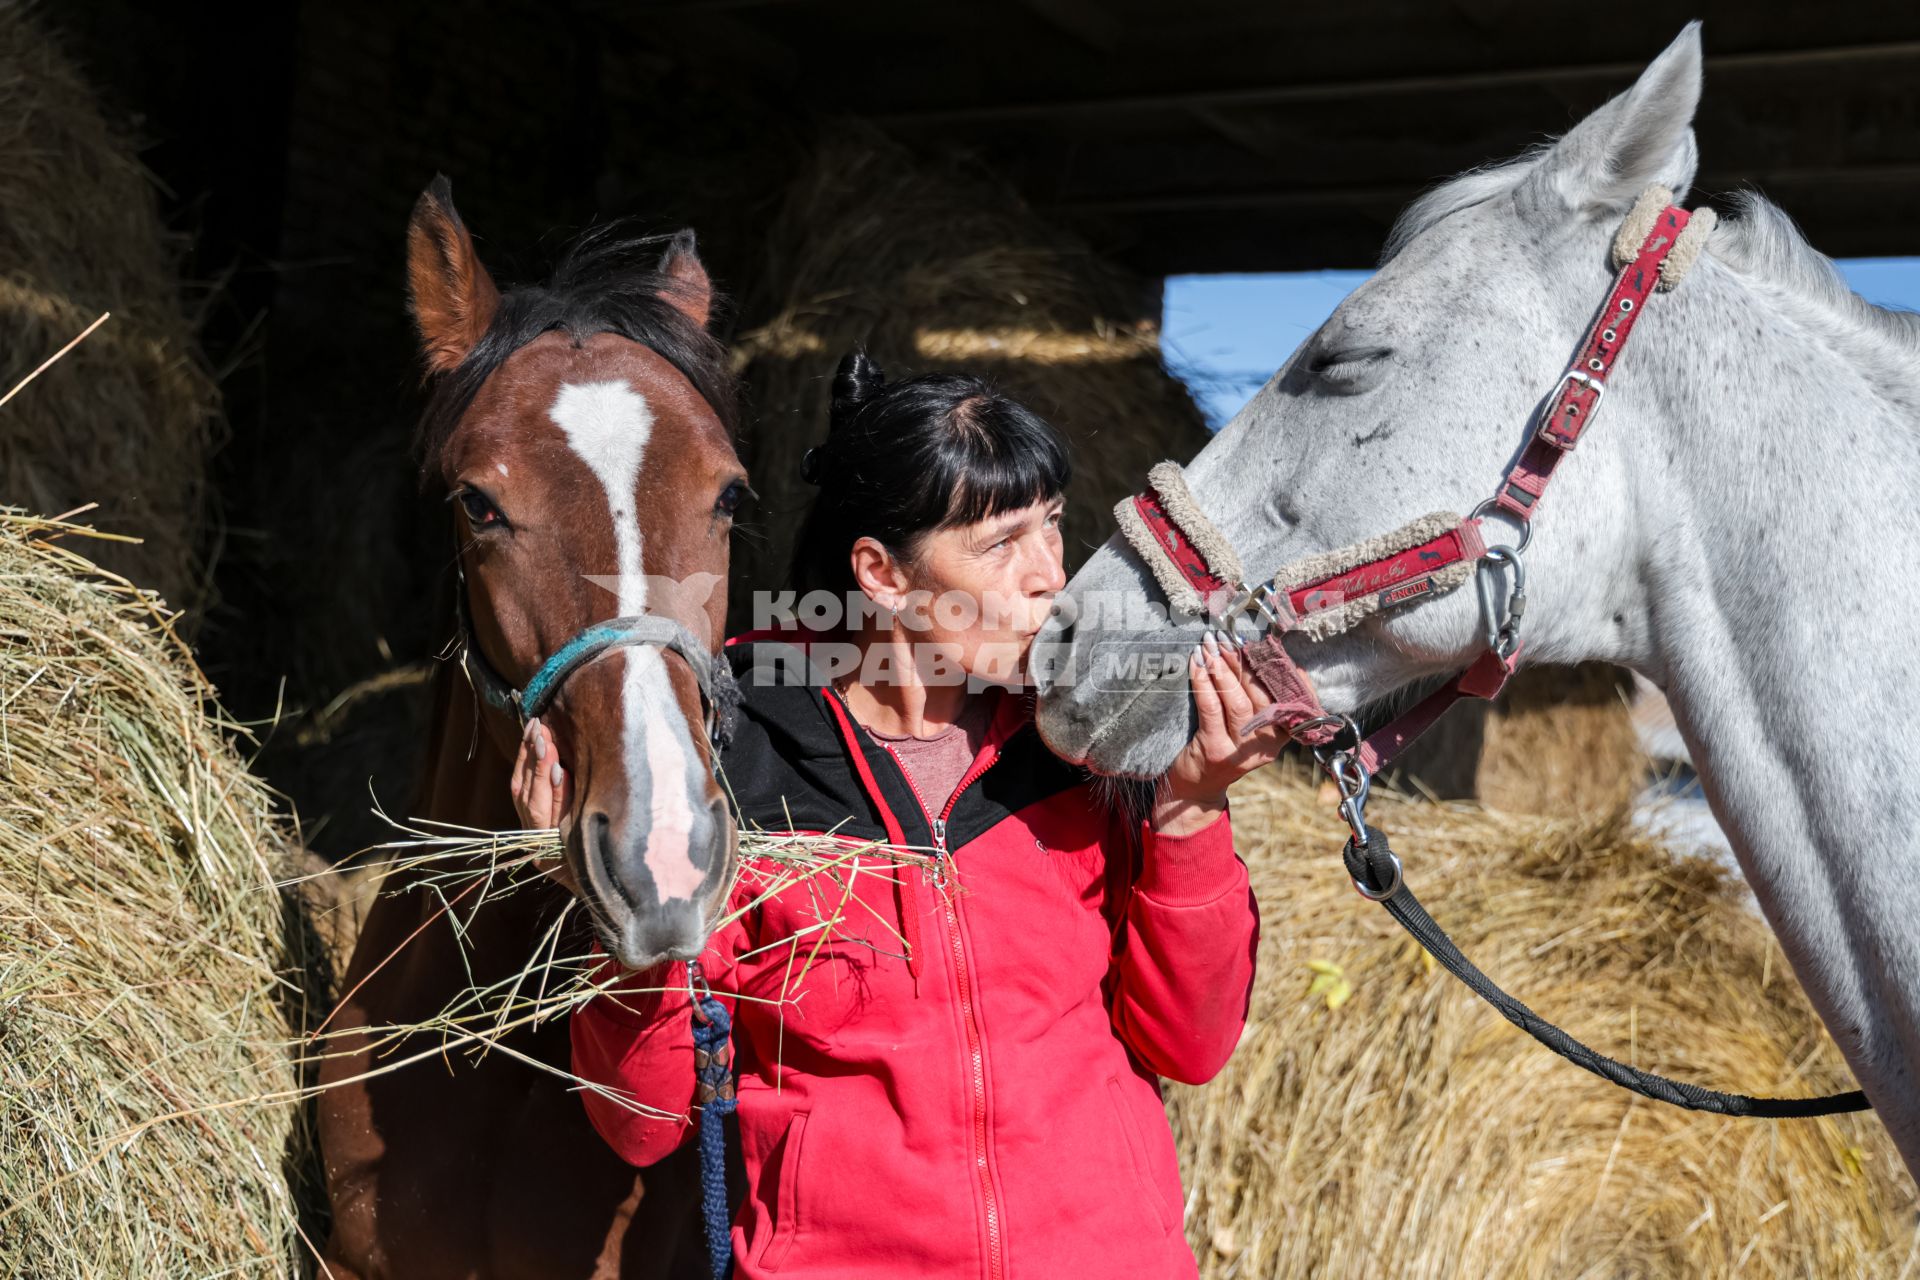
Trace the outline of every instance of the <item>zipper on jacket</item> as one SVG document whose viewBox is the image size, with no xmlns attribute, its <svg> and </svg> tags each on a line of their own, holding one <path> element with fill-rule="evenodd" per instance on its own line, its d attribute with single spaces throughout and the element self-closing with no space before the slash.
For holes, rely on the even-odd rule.
<svg viewBox="0 0 1920 1280">
<path fill-rule="evenodd" d="M 946 919 L 967 1042 L 973 1146 L 972 1156 L 983 1197 L 988 1239 L 988 1280 L 1002 1280 L 1004 1269 L 1000 1215 L 994 1193 L 987 1121 L 984 1052 L 968 962 L 954 895 L 944 892 L 939 895 Z M 936 861 L 942 884 L 950 855 L 946 844 L 947 820 L 962 792 L 999 758 L 998 747 L 985 754 L 960 780 L 938 816 L 932 814 L 910 771 L 892 745 L 881 743 L 894 758 L 927 819 L 938 851 Z"/>
</svg>

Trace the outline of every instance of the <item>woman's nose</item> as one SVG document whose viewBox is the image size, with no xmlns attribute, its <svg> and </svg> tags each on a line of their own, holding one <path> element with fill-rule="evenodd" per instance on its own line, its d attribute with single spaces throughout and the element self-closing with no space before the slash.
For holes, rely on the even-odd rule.
<svg viewBox="0 0 1920 1280">
<path fill-rule="evenodd" d="M 1043 548 L 1038 553 L 1029 575 L 1030 591 L 1039 594 L 1056 594 L 1065 587 L 1067 579 L 1061 557 L 1050 548 Z"/>
</svg>

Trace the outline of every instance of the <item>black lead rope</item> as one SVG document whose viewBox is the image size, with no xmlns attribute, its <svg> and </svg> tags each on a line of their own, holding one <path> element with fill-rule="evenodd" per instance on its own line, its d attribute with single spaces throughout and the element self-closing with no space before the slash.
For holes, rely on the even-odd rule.
<svg viewBox="0 0 1920 1280">
<path fill-rule="evenodd" d="M 1459 951 L 1447 934 L 1434 922 L 1404 882 L 1403 871 L 1384 834 L 1368 824 L 1366 844 L 1358 849 L 1350 838 L 1343 851 L 1347 868 L 1357 887 L 1380 903 L 1435 959 L 1507 1019 L 1557 1055 L 1638 1095 L 1688 1109 L 1732 1116 L 1772 1118 L 1804 1118 L 1869 1110 L 1871 1105 L 1861 1091 L 1809 1098 L 1767 1098 L 1725 1093 L 1649 1073 L 1617 1061 L 1586 1046 L 1502 990 Z"/>
</svg>

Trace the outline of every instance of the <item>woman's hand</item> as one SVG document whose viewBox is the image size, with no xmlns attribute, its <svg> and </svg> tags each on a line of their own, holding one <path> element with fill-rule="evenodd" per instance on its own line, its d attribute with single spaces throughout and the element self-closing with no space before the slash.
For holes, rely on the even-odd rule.
<svg viewBox="0 0 1920 1280">
<path fill-rule="evenodd" d="M 551 735 L 544 724 L 536 717 L 528 722 L 514 762 L 511 778 L 513 799 L 522 827 L 531 830 L 557 827 L 561 816 L 569 810 L 571 779 L 560 763 Z"/>
<path fill-rule="evenodd" d="M 1196 646 L 1189 665 L 1190 686 L 1198 715 L 1198 727 L 1165 776 L 1153 814 L 1153 828 L 1160 833 L 1179 836 L 1198 831 L 1225 810 L 1227 786 L 1248 773 L 1276 759 L 1287 744 L 1287 737 L 1277 726 L 1267 725 L 1247 735 L 1244 727 L 1273 702 L 1235 648 L 1217 641 L 1211 631 L 1203 644 Z"/>
</svg>

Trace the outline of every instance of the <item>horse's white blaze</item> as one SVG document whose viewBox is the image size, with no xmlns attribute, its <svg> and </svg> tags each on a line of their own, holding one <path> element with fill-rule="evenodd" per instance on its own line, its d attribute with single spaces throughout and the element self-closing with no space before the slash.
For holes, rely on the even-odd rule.
<svg viewBox="0 0 1920 1280">
<path fill-rule="evenodd" d="M 662 654 L 650 647 L 636 646 L 623 650 L 625 665 L 622 689 L 623 747 L 629 792 L 629 821 L 639 821 L 644 806 L 648 825 L 643 857 L 660 901 L 690 898 L 698 891 L 704 873 L 693 863 L 691 841 L 695 817 L 688 777 L 699 758 L 670 685 Z M 635 489 L 655 418 L 645 398 L 624 381 L 564 384 L 549 414 L 605 489 L 616 547 L 618 614 L 625 617 L 645 611 L 648 585 L 642 563 L 643 539 L 635 507 Z"/>
</svg>

